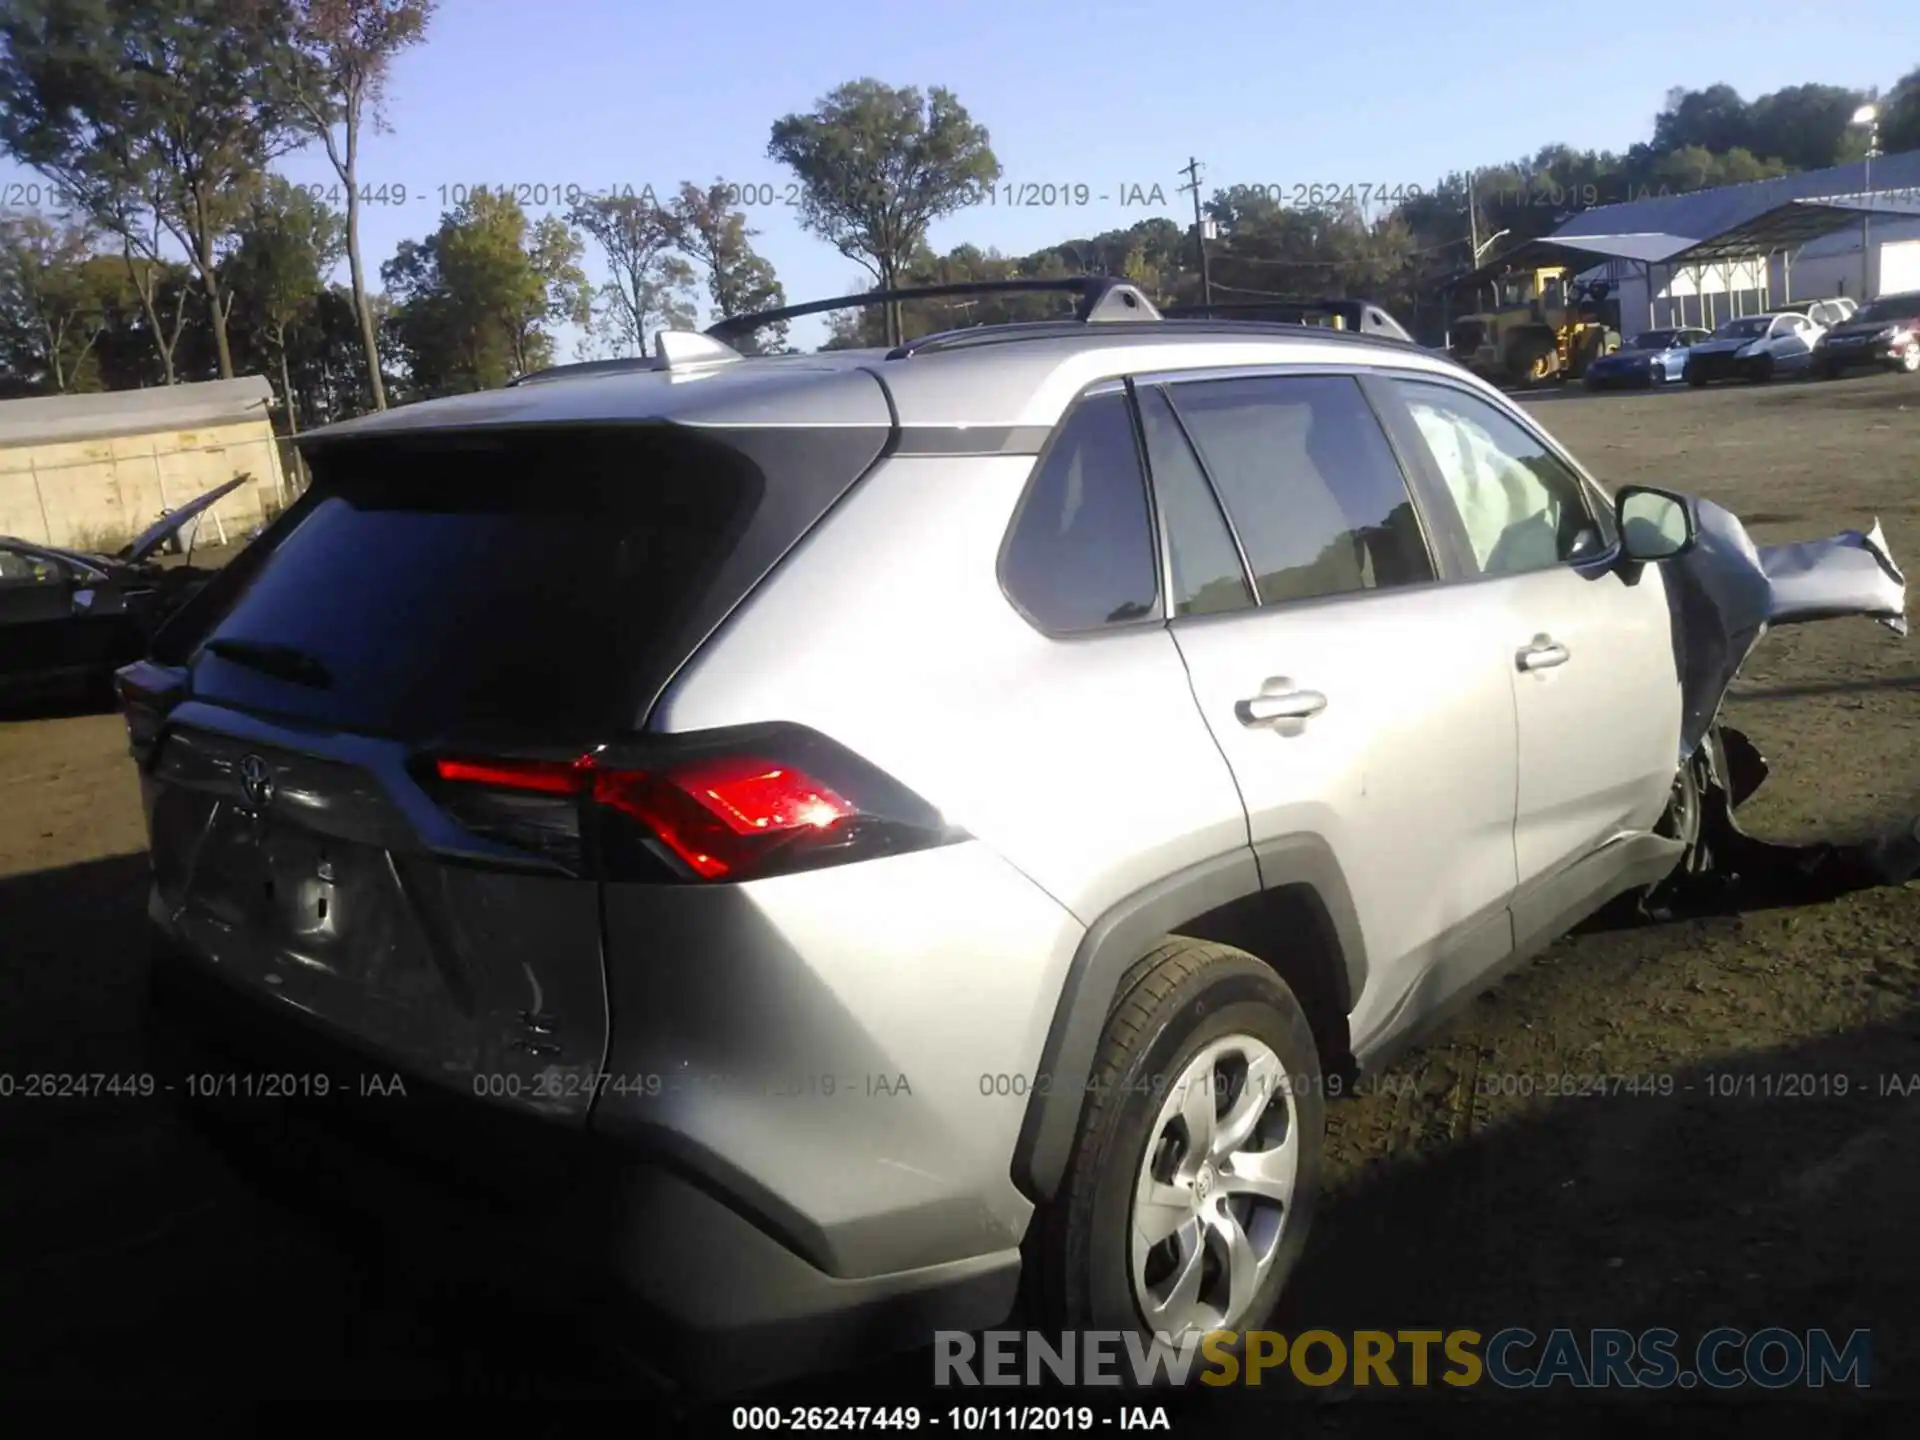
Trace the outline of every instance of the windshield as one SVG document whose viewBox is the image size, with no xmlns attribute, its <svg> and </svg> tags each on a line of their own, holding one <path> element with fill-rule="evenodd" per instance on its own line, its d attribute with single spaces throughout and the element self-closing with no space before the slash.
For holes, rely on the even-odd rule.
<svg viewBox="0 0 1920 1440">
<path fill-rule="evenodd" d="M 1762 316 L 1729 321 L 1719 326 L 1714 333 L 1717 338 L 1754 338 L 1766 334 L 1771 322 L 1771 317 Z"/>
<path fill-rule="evenodd" d="M 1657 350 L 1669 348 L 1676 340 L 1676 332 L 1672 330 L 1655 330 L 1637 334 L 1625 348 L 1632 350 Z"/>
<path fill-rule="evenodd" d="M 1900 295 L 1880 299 L 1861 310 L 1853 319 L 1863 322 L 1887 322 L 1908 319 L 1920 314 L 1920 295 Z"/>
</svg>

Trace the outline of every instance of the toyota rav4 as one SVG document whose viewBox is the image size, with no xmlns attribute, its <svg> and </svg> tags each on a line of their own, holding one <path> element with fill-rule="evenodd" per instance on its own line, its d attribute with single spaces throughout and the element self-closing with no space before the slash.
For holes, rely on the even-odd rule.
<svg viewBox="0 0 1920 1440">
<path fill-rule="evenodd" d="M 376 1205 L 405 1193 L 606 1278 L 679 1344 L 680 1364 L 736 1382 L 858 1358 L 1025 1312 L 1039 1323 L 1180 1334 L 1258 1324 L 1300 1257 L 1320 1186 L 1327 1097 L 1607 901 L 1683 874 L 1698 850 L 1703 795 L 1727 783 L 1714 720 L 1731 676 L 1769 624 L 1847 613 L 1904 625 L 1904 584 L 1877 530 L 1764 551 L 1718 506 L 1638 486 L 1609 495 L 1527 414 L 1453 363 L 1391 336 L 1230 319 L 1162 319 L 1131 286 L 1085 280 L 1075 318 L 966 330 L 881 349 L 747 358 L 726 342 L 765 316 L 661 338 L 656 356 L 390 410 L 304 436 L 312 488 L 173 619 L 120 684 L 151 834 L 156 1035 L 202 1055 L 197 1072 L 278 1076 L 287 1114 L 367 1160 L 353 1187 Z"/>
</svg>

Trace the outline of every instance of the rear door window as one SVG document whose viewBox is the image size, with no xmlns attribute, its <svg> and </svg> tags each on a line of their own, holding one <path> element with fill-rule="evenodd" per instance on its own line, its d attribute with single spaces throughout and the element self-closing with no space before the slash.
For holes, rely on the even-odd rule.
<svg viewBox="0 0 1920 1440">
<path fill-rule="evenodd" d="M 1006 594 L 1034 625 L 1051 634 L 1081 633 L 1159 616 L 1158 569 L 1144 473 L 1130 407 L 1124 394 L 1116 392 L 1085 398 L 1071 410 L 1041 460 L 1016 515 L 1001 558 L 1001 581 Z"/>
<path fill-rule="evenodd" d="M 201 633 L 192 679 L 195 697 L 350 731 L 412 738 L 476 730 L 568 739 L 604 736 L 630 719 L 632 656 L 669 624 L 737 534 L 764 488 L 758 471 L 724 446 L 670 437 L 663 427 L 559 433 L 422 449 L 363 443 L 323 452 L 300 518 Z"/>
<path fill-rule="evenodd" d="M 1408 487 L 1388 440 L 1357 382 L 1349 376 L 1253 377 L 1176 383 L 1168 392 L 1218 491 L 1255 576 L 1262 605 L 1425 583 L 1435 579 L 1435 570 Z"/>
</svg>

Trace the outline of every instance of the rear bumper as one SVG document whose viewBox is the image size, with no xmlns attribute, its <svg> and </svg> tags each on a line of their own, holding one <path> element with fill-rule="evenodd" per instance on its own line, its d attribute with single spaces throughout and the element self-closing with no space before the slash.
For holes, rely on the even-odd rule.
<svg viewBox="0 0 1920 1440">
<path fill-rule="evenodd" d="M 1597 372 L 1591 369 L 1587 372 L 1586 381 L 1590 388 L 1599 389 L 1628 388 L 1647 388 L 1665 379 L 1664 372 L 1641 367 L 1633 369 L 1613 369 Z"/>
<path fill-rule="evenodd" d="M 1861 346 L 1827 347 L 1816 353 L 1814 363 L 1832 370 L 1875 367 L 1890 367 L 1898 364 L 1902 353 L 1900 349 L 1882 344 Z"/>
<path fill-rule="evenodd" d="M 1751 359 L 1737 358 L 1730 356 L 1721 356 L 1708 359 L 1690 358 L 1685 369 L 1689 379 L 1702 379 L 1708 382 L 1722 381 L 1744 376 L 1752 370 L 1755 362 Z"/>
<path fill-rule="evenodd" d="M 661 1151 L 482 1104 L 405 1075 L 267 1011 L 181 952 L 155 930 L 148 1035 L 152 1066 L 196 1122 L 218 1131 L 226 1152 L 297 1204 L 400 1228 L 412 1254 L 483 1279 L 529 1284 L 588 1303 L 605 1302 L 655 1366 L 703 1390 L 737 1390 L 804 1373 L 870 1361 L 947 1329 L 981 1329 L 1002 1321 L 1012 1309 L 1019 1276 L 1018 1249 L 906 1271 L 848 1279 L 827 1275 L 783 1245 L 742 1201 Z"/>
</svg>

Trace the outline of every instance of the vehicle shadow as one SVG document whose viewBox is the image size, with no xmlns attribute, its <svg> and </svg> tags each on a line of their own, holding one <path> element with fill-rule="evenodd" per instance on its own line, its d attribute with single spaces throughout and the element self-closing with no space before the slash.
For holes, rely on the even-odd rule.
<svg viewBox="0 0 1920 1440">
<path fill-rule="evenodd" d="M 1817 1398 L 1845 1414 L 1876 1400 L 1913 1397 L 1916 1335 L 1905 1319 L 1920 1275 L 1920 1248 L 1910 1234 L 1920 1181 L 1920 1012 L 1910 1007 L 1894 1022 L 1646 1077 L 1655 1093 L 1583 1095 L 1540 1105 L 1522 1118 L 1494 1125 L 1427 1159 L 1385 1166 L 1328 1203 L 1309 1255 L 1273 1322 L 1282 1331 L 1471 1327 L 1485 1335 L 1509 1326 L 1678 1330 L 1685 1346 L 1715 1326 L 1873 1331 L 1872 1391 L 1832 1388 Z"/>
<path fill-rule="evenodd" d="M 117 699 L 109 682 L 102 681 L 97 684 L 73 688 L 58 693 L 0 703 L 0 723 L 6 723 L 71 718 L 109 713 L 117 709 Z"/>
</svg>

